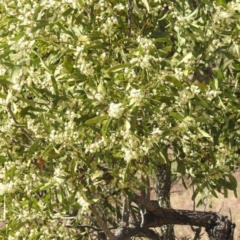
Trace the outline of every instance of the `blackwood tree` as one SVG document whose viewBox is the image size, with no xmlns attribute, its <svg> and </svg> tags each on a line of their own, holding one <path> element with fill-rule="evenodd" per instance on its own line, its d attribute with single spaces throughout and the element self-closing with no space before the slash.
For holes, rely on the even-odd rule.
<svg viewBox="0 0 240 240">
<path fill-rule="evenodd" d="M 3 227 L 0 232 L 2 239 L 137 239 L 142 238 L 172 240 L 174 236 L 173 224 L 196 226 L 195 240 L 199 238 L 199 227 L 204 227 L 210 239 L 233 239 L 234 223 L 219 213 L 172 209 L 170 203 L 170 188 L 173 179 L 181 179 L 186 188 L 194 186 L 193 198 L 200 197 L 199 205 L 207 193 L 216 196 L 218 192 L 226 197 L 229 189 L 237 196 L 237 181 L 232 174 L 237 170 L 240 149 L 239 102 L 240 43 L 239 39 L 240 29 L 240 0 L 46 0 L 1 0 L 0 5 L 0 160 L 0 211 Z M 184 182 L 185 177 L 190 178 L 190 185 Z M 153 191 L 157 197 L 153 198 Z"/>
</svg>

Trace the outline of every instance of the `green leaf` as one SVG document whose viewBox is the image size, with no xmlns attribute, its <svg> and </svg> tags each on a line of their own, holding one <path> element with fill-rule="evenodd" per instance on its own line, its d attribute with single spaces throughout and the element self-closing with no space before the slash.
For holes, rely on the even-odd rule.
<svg viewBox="0 0 240 240">
<path fill-rule="evenodd" d="M 11 81 L 14 82 L 15 82 L 15 81 L 18 76 L 18 74 L 21 69 L 21 67 L 17 66 L 15 66 L 12 71 L 11 76 Z"/>
<path fill-rule="evenodd" d="M 115 73 L 120 71 L 126 68 L 131 66 L 131 64 L 129 63 L 123 63 L 125 64 L 120 64 L 115 66 L 108 69 L 107 72 L 110 72 Z"/>
<path fill-rule="evenodd" d="M 50 143 L 45 149 L 42 154 L 41 156 L 44 157 L 46 157 L 51 150 L 53 149 L 54 145 L 53 143 Z"/>
<path fill-rule="evenodd" d="M 65 56 L 67 57 L 64 57 L 64 65 L 67 70 L 71 73 L 73 72 L 73 65 L 72 60 L 69 56 Z"/>
<path fill-rule="evenodd" d="M 199 98 L 200 102 L 200 103 L 203 107 L 208 108 L 209 108 L 209 104 L 199 96 L 196 96 L 198 100 Z"/>
<path fill-rule="evenodd" d="M 74 10 L 73 8 L 69 8 L 64 12 L 63 12 L 62 16 L 67 16 L 71 14 Z"/>
<path fill-rule="evenodd" d="M 228 177 L 230 182 L 231 188 L 231 190 L 237 189 L 237 181 L 235 177 L 233 175 L 229 174 Z"/>
<path fill-rule="evenodd" d="M 31 146 L 28 150 L 28 155 L 31 156 L 39 146 L 40 140 L 41 139 L 37 139 Z"/>
<path fill-rule="evenodd" d="M 213 1 L 205 0 L 201 0 L 201 1 L 210 7 L 214 6 L 213 5 Z"/>
<path fill-rule="evenodd" d="M 180 114 L 176 112 L 170 112 L 170 114 L 168 114 L 176 119 L 176 120 L 181 121 L 183 120 L 183 116 Z"/>
<path fill-rule="evenodd" d="M 185 174 L 185 165 L 183 161 L 179 160 L 178 162 L 177 160 L 177 172 L 182 173 L 180 174 Z"/>
<path fill-rule="evenodd" d="M 11 81 L 5 80 L 9 78 L 9 76 L 7 75 L 2 75 L 4 76 L 0 76 L 0 85 L 4 85 L 13 84 Z"/>
<path fill-rule="evenodd" d="M 107 120 L 103 122 L 103 126 L 102 127 L 101 132 L 104 138 L 106 137 L 107 130 L 110 123 L 112 119 L 110 118 L 108 119 Z"/>
<path fill-rule="evenodd" d="M 224 7 L 227 7 L 227 5 L 225 1 L 226 0 L 216 0 L 218 4 Z"/>
<path fill-rule="evenodd" d="M 228 190 L 225 186 L 224 189 L 224 198 L 228 198 Z"/>
<path fill-rule="evenodd" d="M 124 182 L 125 182 L 129 181 L 131 173 L 130 169 L 132 168 L 130 168 L 131 162 L 130 160 L 127 164 L 126 169 L 125 167 L 124 178 Z"/>
<path fill-rule="evenodd" d="M 141 0 L 144 5 L 146 8 L 149 13 L 149 4 L 147 0 Z"/>
<path fill-rule="evenodd" d="M 34 54 L 36 54 L 39 58 L 41 62 L 42 66 L 46 71 L 47 69 L 47 73 L 48 71 L 51 75 L 52 71 L 46 64 L 41 57 L 37 52 L 32 50 Z"/>
<path fill-rule="evenodd" d="M 48 20 L 39 20 L 35 22 L 36 24 L 36 28 L 35 26 L 32 30 L 33 33 L 40 29 L 44 28 L 49 24 Z"/>
<path fill-rule="evenodd" d="M 198 193 L 202 192 L 202 191 L 204 187 L 202 186 L 197 186 L 196 190 L 194 191 L 192 196 L 192 200 L 194 200 L 198 194 Z"/>
<path fill-rule="evenodd" d="M 102 116 L 98 116 L 90 119 L 85 122 L 85 124 L 89 125 L 96 124 L 101 122 L 109 117 L 108 115 L 104 115 Z"/>
<path fill-rule="evenodd" d="M 192 58 L 192 53 L 190 52 L 185 56 L 184 57 L 177 65 L 178 66 L 182 63 L 186 63 L 188 60 Z"/>
<path fill-rule="evenodd" d="M 30 100 L 19 96 L 18 99 L 26 103 L 34 108 L 35 107 L 35 103 L 34 102 Z"/>
<path fill-rule="evenodd" d="M 56 94 L 57 96 L 58 94 L 58 85 L 56 80 L 54 76 L 51 76 L 51 79 L 52 85 Z"/>
<path fill-rule="evenodd" d="M 218 196 L 214 189 L 212 188 L 210 188 L 210 191 L 212 195 L 216 198 L 218 198 Z"/>
<path fill-rule="evenodd" d="M 189 189 L 188 188 L 185 182 L 184 177 L 181 177 L 182 183 L 185 189 Z"/>
<path fill-rule="evenodd" d="M 49 135 L 50 133 L 50 126 L 47 122 L 46 120 L 45 113 L 42 113 L 40 116 L 41 123 L 43 124 L 45 130 Z"/>
<path fill-rule="evenodd" d="M 25 32 L 21 31 L 16 35 L 18 36 L 16 36 L 10 40 L 14 41 L 17 41 L 21 39 L 24 35 L 24 33 Z"/>
<path fill-rule="evenodd" d="M 166 80 L 173 83 L 174 85 L 177 89 L 182 90 L 183 88 L 182 84 L 180 82 L 177 78 L 170 76 L 166 76 Z"/>
<path fill-rule="evenodd" d="M 166 157 L 164 155 L 160 150 L 158 154 L 159 156 L 160 163 L 164 163 L 163 164 L 167 163 Z"/>
<path fill-rule="evenodd" d="M 203 130 L 199 128 L 197 128 L 198 132 L 204 137 L 208 138 L 212 138 L 212 136 L 208 134 L 208 133 Z"/>
</svg>

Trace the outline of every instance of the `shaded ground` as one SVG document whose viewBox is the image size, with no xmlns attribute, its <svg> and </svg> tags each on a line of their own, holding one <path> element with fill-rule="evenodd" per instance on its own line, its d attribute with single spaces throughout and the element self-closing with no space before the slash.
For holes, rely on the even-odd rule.
<svg viewBox="0 0 240 240">
<path fill-rule="evenodd" d="M 219 194 L 219 198 L 209 198 L 205 211 L 211 211 L 218 212 L 223 215 L 228 217 L 230 219 L 229 209 L 231 210 L 232 220 L 236 225 L 234 237 L 234 240 L 240 240 L 240 186 L 238 186 L 238 198 L 236 198 L 232 192 L 229 192 L 229 197 L 225 198 Z M 182 186 L 181 180 L 175 184 L 172 188 L 171 200 L 172 208 L 179 209 L 184 209 L 189 210 L 193 209 L 193 203 L 191 200 L 192 193 L 192 189 L 187 190 Z M 188 226 L 175 226 L 175 233 L 177 238 L 182 240 L 191 239 L 194 235 L 190 227 Z M 203 228 L 201 233 L 204 233 L 201 239 L 203 240 L 207 240 L 209 239 Z M 240 184 L 240 171 L 234 175 Z M 195 210 L 204 210 L 204 207 L 200 207 Z M 208 208 L 211 202 L 212 208 Z"/>
</svg>

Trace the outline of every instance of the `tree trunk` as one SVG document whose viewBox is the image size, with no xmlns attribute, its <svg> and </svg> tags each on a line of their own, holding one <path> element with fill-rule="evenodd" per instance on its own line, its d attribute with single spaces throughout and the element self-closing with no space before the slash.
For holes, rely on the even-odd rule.
<svg viewBox="0 0 240 240">
<path fill-rule="evenodd" d="M 171 179 L 171 167 L 170 163 L 166 163 L 168 164 L 160 164 L 158 168 L 157 181 L 156 185 L 157 195 L 158 202 L 160 207 L 166 208 L 170 208 L 171 207 L 170 202 Z M 174 228 L 173 225 L 163 225 L 161 228 L 162 235 L 161 236 L 163 240 L 175 240 Z"/>
</svg>

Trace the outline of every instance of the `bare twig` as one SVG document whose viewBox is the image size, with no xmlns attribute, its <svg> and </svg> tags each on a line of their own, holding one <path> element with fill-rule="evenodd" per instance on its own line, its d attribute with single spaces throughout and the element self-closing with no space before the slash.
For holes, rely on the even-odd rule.
<svg viewBox="0 0 240 240">
<path fill-rule="evenodd" d="M 218 212 L 219 214 L 221 212 L 224 205 L 224 202 L 223 202 L 221 207 Z"/>
<path fill-rule="evenodd" d="M 123 200 L 123 210 L 122 217 L 122 221 L 126 227 L 127 225 L 128 227 L 129 221 L 129 207 L 130 203 L 129 202 L 129 198 L 127 197 L 126 196 Z"/>
<path fill-rule="evenodd" d="M 109 229 L 104 222 L 100 216 L 97 209 L 95 205 L 91 205 L 91 209 L 94 215 L 95 215 L 95 219 L 97 223 L 102 229 L 103 231 L 110 240 L 117 240 L 117 239 L 114 235 Z"/>
<path fill-rule="evenodd" d="M 133 0 L 128 0 L 128 36 L 130 39 L 131 35 L 132 22 L 132 18 L 133 4 Z"/>
</svg>

